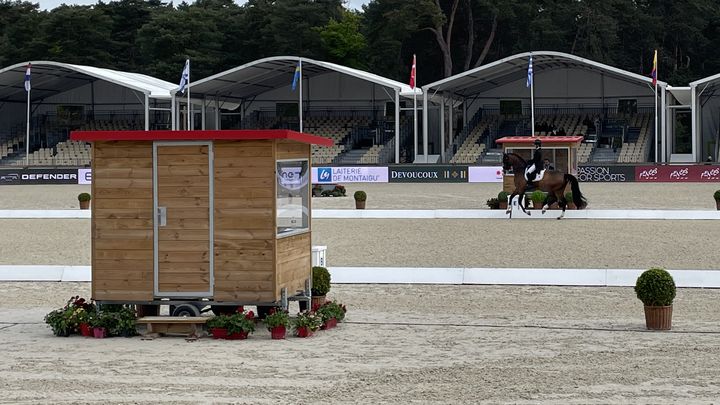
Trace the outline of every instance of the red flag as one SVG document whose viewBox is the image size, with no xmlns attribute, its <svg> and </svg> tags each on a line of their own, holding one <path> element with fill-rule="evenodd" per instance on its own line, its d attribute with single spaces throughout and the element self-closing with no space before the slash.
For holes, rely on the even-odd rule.
<svg viewBox="0 0 720 405">
<path fill-rule="evenodd" d="M 411 89 L 414 89 L 416 85 L 416 57 L 414 53 L 413 58 L 410 79 L 409 86 L 410 84 Z"/>
</svg>

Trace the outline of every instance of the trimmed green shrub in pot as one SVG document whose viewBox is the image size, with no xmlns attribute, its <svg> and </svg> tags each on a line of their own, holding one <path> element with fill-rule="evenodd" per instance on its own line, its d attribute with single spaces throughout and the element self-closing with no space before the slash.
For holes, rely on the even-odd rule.
<svg viewBox="0 0 720 405">
<path fill-rule="evenodd" d="M 503 209 L 507 208 L 509 193 L 505 191 L 502 191 L 498 193 L 497 201 L 498 199 L 499 207 L 497 207 Z"/>
<path fill-rule="evenodd" d="M 354 197 L 356 205 L 356 209 L 364 209 L 367 198 L 367 194 L 363 191 L 358 190 L 354 193 Z"/>
<path fill-rule="evenodd" d="M 676 287 L 672 276 L 665 270 L 661 268 L 652 268 L 642 273 L 636 282 L 634 289 L 638 298 L 647 306 L 671 306 L 676 295 Z"/>
<path fill-rule="evenodd" d="M 78 200 L 80 205 L 80 209 L 88 209 L 90 204 L 91 196 L 89 193 L 80 193 L 78 196 Z"/>
<path fill-rule="evenodd" d="M 312 288 L 311 290 L 312 296 L 324 296 L 328 293 L 330 289 L 331 277 L 329 272 L 326 267 L 318 266 L 313 266 L 312 269 Z"/>
<path fill-rule="evenodd" d="M 661 268 L 652 268 L 642 273 L 640 277 L 636 280 L 635 290 L 637 297 L 643 302 L 647 329 L 654 330 L 670 330 L 672 322 L 672 304 L 676 294 L 676 287 L 673 278 L 668 272 Z"/>
<path fill-rule="evenodd" d="M 720 210 L 720 190 L 718 190 L 714 192 L 714 197 L 716 204 L 717 211 L 718 210 Z"/>
<path fill-rule="evenodd" d="M 533 207 L 537 209 L 542 207 L 543 202 L 545 201 L 546 195 L 545 193 L 539 190 L 536 190 L 531 193 L 530 198 L 533 203 Z"/>
<path fill-rule="evenodd" d="M 366 192 L 358 190 L 354 194 L 354 199 L 357 201 L 366 201 L 367 197 L 367 196 Z"/>
</svg>

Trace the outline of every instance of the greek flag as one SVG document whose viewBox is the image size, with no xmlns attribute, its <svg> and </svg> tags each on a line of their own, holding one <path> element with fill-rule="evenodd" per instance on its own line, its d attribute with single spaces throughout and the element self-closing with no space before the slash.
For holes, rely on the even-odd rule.
<svg viewBox="0 0 720 405">
<path fill-rule="evenodd" d="M 530 55 L 528 68 L 527 75 L 526 87 L 531 87 L 533 84 L 533 72 L 532 55 Z"/>
<path fill-rule="evenodd" d="M 31 64 L 28 64 L 27 67 L 24 80 L 24 87 L 26 91 L 26 92 L 30 92 L 31 88 Z"/>
<path fill-rule="evenodd" d="M 190 63 L 189 59 L 187 59 L 181 76 L 181 80 L 179 84 L 179 93 L 184 93 L 186 87 L 189 80 L 190 73 L 189 71 L 190 67 Z"/>
</svg>

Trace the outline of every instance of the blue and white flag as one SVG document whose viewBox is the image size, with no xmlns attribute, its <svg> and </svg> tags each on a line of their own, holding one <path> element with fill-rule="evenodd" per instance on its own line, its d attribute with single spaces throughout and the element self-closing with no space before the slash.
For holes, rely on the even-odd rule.
<svg viewBox="0 0 720 405">
<path fill-rule="evenodd" d="M 24 80 L 24 86 L 27 93 L 31 90 L 31 64 L 28 64 L 27 67 Z"/>
<path fill-rule="evenodd" d="M 533 84 L 533 70 L 532 55 L 530 55 L 528 68 L 527 75 L 526 87 L 531 87 Z"/>
<path fill-rule="evenodd" d="M 298 62 L 298 64 L 295 70 L 292 83 L 292 89 L 293 91 L 296 89 L 298 81 L 300 80 L 301 75 L 301 71 L 300 62 Z"/>
<path fill-rule="evenodd" d="M 190 71 L 190 63 L 189 59 L 187 59 L 181 76 L 181 80 L 179 84 L 179 91 L 180 93 L 184 93 L 186 87 L 189 81 Z"/>
</svg>

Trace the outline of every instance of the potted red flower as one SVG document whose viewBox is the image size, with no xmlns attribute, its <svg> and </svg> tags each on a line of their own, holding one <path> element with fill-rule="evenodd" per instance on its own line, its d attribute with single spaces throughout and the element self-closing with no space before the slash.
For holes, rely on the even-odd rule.
<svg viewBox="0 0 720 405">
<path fill-rule="evenodd" d="M 345 316 L 346 310 L 345 306 L 338 303 L 334 301 L 327 301 L 316 309 L 316 313 L 319 315 L 323 322 L 322 329 L 331 329 L 338 325 L 336 324 L 342 321 Z"/>
<path fill-rule="evenodd" d="M 269 314 L 266 316 L 264 321 L 266 326 L 271 333 L 271 339 L 285 339 L 287 327 L 289 326 L 290 322 L 289 315 L 287 311 L 282 310 L 278 308 L 271 308 Z"/>
<path fill-rule="evenodd" d="M 322 323 L 322 319 L 314 312 L 307 311 L 305 312 L 298 313 L 297 317 L 293 320 L 293 327 L 295 331 L 295 335 L 299 337 L 311 337 L 314 331 L 318 330 Z"/>
<path fill-rule="evenodd" d="M 227 331 L 227 335 L 226 339 L 231 340 L 240 340 L 247 339 L 248 335 L 255 331 L 255 316 L 252 310 L 245 312 L 238 312 L 232 315 L 228 316 Z"/>
<path fill-rule="evenodd" d="M 225 339 L 227 336 L 227 329 L 228 325 L 229 317 L 228 315 L 217 315 L 207 321 L 206 325 L 210 333 L 214 339 Z"/>
</svg>

